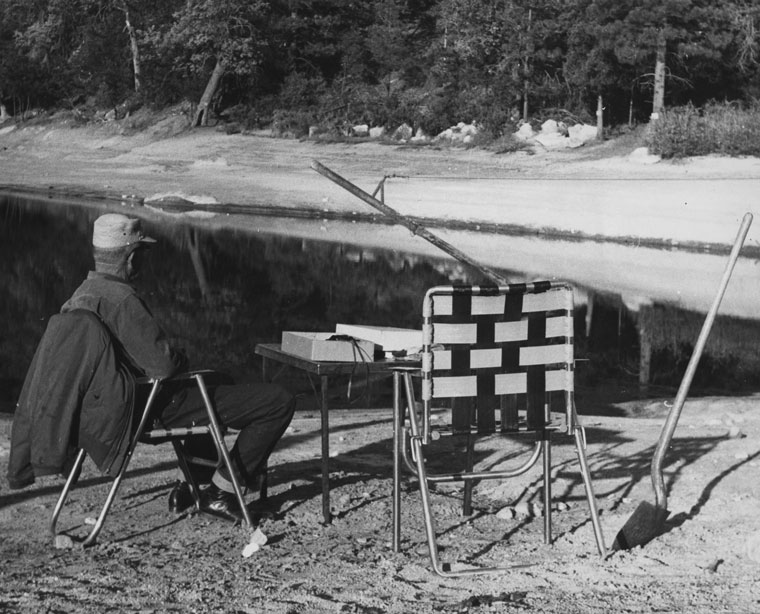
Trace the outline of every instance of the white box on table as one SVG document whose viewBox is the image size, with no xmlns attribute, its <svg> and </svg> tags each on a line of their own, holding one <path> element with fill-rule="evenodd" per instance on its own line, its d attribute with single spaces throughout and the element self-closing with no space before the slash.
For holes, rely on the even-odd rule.
<svg viewBox="0 0 760 614">
<path fill-rule="evenodd" d="M 281 347 L 282 351 L 304 358 L 317 361 L 352 362 L 372 362 L 374 358 L 374 343 L 358 339 L 354 342 L 343 340 L 330 340 L 337 333 L 325 332 L 307 332 L 285 331 L 282 334 L 282 342 Z"/>
<path fill-rule="evenodd" d="M 408 350 L 419 351 L 422 345 L 422 334 L 421 330 L 394 327 L 382 326 L 337 324 L 335 333 L 349 335 L 355 338 L 370 341 L 381 347 L 384 352 L 394 352 Z"/>
</svg>

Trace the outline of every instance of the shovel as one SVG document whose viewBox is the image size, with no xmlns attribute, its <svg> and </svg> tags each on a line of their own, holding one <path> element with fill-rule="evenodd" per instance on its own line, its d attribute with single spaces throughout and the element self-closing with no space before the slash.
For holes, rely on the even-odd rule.
<svg viewBox="0 0 760 614">
<path fill-rule="evenodd" d="M 611 551 L 625 550 L 646 544 L 660 534 L 669 514 L 662 470 L 665 453 L 670 444 L 693 377 L 720 304 L 725 293 L 729 280 L 753 218 L 752 213 L 745 213 L 732 249 L 716 295 L 704 322 L 672 407 L 669 412 L 659 438 L 651 466 L 651 476 L 655 497 L 655 505 L 643 500 L 618 533 L 611 547 Z"/>
<path fill-rule="evenodd" d="M 423 226 L 405 217 L 395 210 L 349 181 L 328 168 L 314 159 L 310 167 L 323 175 L 376 209 L 380 211 L 398 223 L 405 226 L 414 234 L 423 238 L 448 254 L 458 261 L 474 268 L 497 284 L 504 285 L 508 283 L 504 277 L 486 266 L 477 262 L 447 242 L 431 232 Z"/>
</svg>

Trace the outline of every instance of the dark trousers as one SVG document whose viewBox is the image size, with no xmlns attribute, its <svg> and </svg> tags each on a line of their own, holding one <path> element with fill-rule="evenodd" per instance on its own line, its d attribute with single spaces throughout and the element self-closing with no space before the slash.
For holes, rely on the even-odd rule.
<svg viewBox="0 0 760 614">
<path fill-rule="evenodd" d="M 256 477 L 265 473 L 269 456 L 291 421 L 295 406 L 295 398 L 280 386 L 273 384 L 209 385 L 208 391 L 221 422 L 225 426 L 240 431 L 231 452 L 231 456 L 241 482 L 253 490 L 257 487 Z M 167 428 L 209 424 L 208 415 L 200 391 L 195 387 L 174 393 L 161 413 L 161 420 Z M 211 436 L 196 436 L 185 439 L 184 448 L 188 455 L 216 461 L 218 456 Z M 210 472 L 191 466 L 194 475 L 199 482 L 209 482 Z M 229 481 L 230 477 L 226 468 L 222 465 L 218 470 L 222 478 Z"/>
</svg>

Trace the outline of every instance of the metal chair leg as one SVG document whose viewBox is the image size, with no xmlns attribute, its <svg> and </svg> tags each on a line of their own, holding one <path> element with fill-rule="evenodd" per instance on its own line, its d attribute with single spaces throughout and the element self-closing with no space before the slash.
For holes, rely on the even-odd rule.
<svg viewBox="0 0 760 614">
<path fill-rule="evenodd" d="M 605 556 L 607 552 L 598 512 L 597 504 L 589 471 L 585 451 L 586 445 L 584 428 L 577 425 L 574 428 L 574 434 L 576 449 L 580 467 L 580 471 L 584 482 L 585 490 L 591 516 L 594 533 L 597 546 L 600 556 Z"/>
<path fill-rule="evenodd" d="M 470 516 L 472 513 L 472 497 L 474 485 L 474 480 L 470 479 L 464 479 L 463 506 L 463 516 Z M 474 467 L 474 438 L 469 431 L 466 436 L 466 460 L 465 462 L 466 472 L 471 473 Z"/>
<path fill-rule="evenodd" d="M 56 527 L 58 519 L 67 499 L 71 489 L 78 479 L 84 461 L 86 457 L 86 451 L 80 448 L 75 460 L 72 468 L 68 475 L 67 479 L 55 506 L 49 527 L 49 531 L 54 538 L 57 534 Z"/>
<path fill-rule="evenodd" d="M 549 546 L 552 542 L 552 508 L 551 473 L 551 431 L 545 430 L 542 434 L 543 462 L 543 492 L 544 514 L 544 542 Z"/>
<path fill-rule="evenodd" d="M 197 382 L 206 407 L 210 423 L 211 432 L 224 463 L 230 474 L 231 481 L 243 515 L 245 523 L 249 529 L 253 529 L 254 525 L 245 501 L 244 495 L 237 476 L 228 450 L 223 440 L 223 434 L 209 395 L 203 378 L 201 374 L 195 374 L 194 377 Z"/>
<path fill-rule="evenodd" d="M 161 380 L 154 380 L 140 421 L 137 428 L 134 432 L 121 467 L 111 486 L 108 495 L 94 526 L 90 533 L 83 542 L 84 547 L 94 544 L 103 526 L 106 517 L 114 500 L 119 487 L 125 475 L 135 449 L 146 427 L 150 414 L 153 403 L 161 386 Z"/>
<path fill-rule="evenodd" d="M 415 462 L 420 489 L 428 548 L 433 570 L 441 577 L 458 577 L 501 572 L 509 569 L 504 567 L 474 568 L 455 571 L 448 571 L 444 569 L 444 564 L 440 561 L 436 533 L 435 521 L 430 501 L 430 495 L 422 442 L 422 433 L 418 422 L 419 418 L 416 411 L 410 409 L 409 414 L 411 437 L 412 456 Z M 411 375 L 406 375 L 405 381 L 408 407 L 414 408 L 414 402 Z"/>
</svg>

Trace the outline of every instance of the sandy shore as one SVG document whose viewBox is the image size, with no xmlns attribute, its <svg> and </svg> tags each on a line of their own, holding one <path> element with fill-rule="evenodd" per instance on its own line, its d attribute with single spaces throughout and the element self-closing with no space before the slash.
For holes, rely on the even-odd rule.
<svg viewBox="0 0 760 614">
<path fill-rule="evenodd" d="M 638 145 L 633 139 L 621 139 L 574 149 L 549 151 L 536 146 L 533 151 L 499 155 L 480 149 L 405 147 L 368 142 L 332 144 L 276 139 L 263 135 L 227 135 L 212 129 L 186 131 L 169 136 L 158 128 L 132 136 L 119 135 L 117 124 L 86 128 L 72 128 L 56 124 L 0 129 L 0 185 L 129 196 L 148 200 L 171 194 L 202 203 L 284 207 L 332 212 L 374 212 L 371 207 L 310 168 L 315 159 L 369 193 L 374 191 L 385 176 L 385 202 L 404 215 L 520 226 L 534 230 L 600 238 L 651 240 L 673 245 L 686 242 L 727 244 L 732 241 L 744 212 L 760 212 L 760 159 L 709 157 L 651 164 L 631 154 Z M 760 245 L 760 228 L 751 231 L 747 245 Z"/>
</svg>

